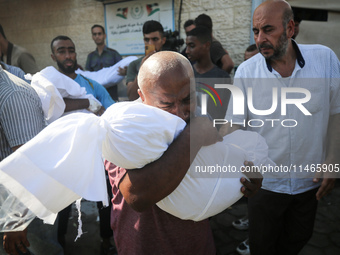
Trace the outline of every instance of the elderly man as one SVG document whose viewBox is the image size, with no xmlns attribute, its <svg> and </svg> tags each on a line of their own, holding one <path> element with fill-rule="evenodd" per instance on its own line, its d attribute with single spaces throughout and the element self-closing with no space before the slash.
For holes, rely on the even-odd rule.
<svg viewBox="0 0 340 255">
<path fill-rule="evenodd" d="M 328 178 L 327 167 L 331 170 L 339 164 L 340 139 L 339 128 L 340 120 L 340 94 L 339 89 L 340 63 L 333 51 L 326 47 L 319 45 L 299 45 L 291 39 L 294 33 L 293 13 L 289 4 L 285 1 L 265 1 L 255 11 L 253 17 L 253 28 L 255 41 L 260 53 L 240 65 L 235 76 L 235 84 L 243 93 L 245 97 L 252 89 L 252 106 L 245 110 L 244 114 L 235 115 L 237 99 L 233 97 L 228 108 L 226 119 L 230 122 L 220 130 L 221 134 L 225 134 L 242 127 L 259 133 L 265 138 L 269 148 L 269 157 L 282 169 L 292 167 L 290 172 L 281 171 L 271 174 L 269 179 L 264 175 L 263 187 L 256 196 L 248 200 L 249 216 L 250 251 L 251 255 L 280 254 L 298 254 L 313 233 L 313 227 L 317 205 L 317 201 L 330 192 L 334 185 L 335 179 Z M 321 166 L 326 173 L 322 181 L 314 175 L 316 166 Z M 272 107 L 277 101 L 273 95 L 274 90 L 281 91 L 281 107 Z M 266 120 L 273 120 L 270 125 Z M 286 98 L 291 101 L 287 103 Z M 246 97 L 244 102 L 248 101 Z"/>
<path fill-rule="evenodd" d="M 210 226 L 208 220 L 196 222 L 189 220 L 181 220 L 159 209 L 155 204 L 174 191 L 185 175 L 194 157 L 202 146 L 213 144 L 221 139 L 210 121 L 206 118 L 194 116 L 196 105 L 195 87 L 193 70 L 188 60 L 179 53 L 164 51 L 150 56 L 141 67 L 138 75 L 139 95 L 143 103 L 159 108 L 178 116 L 189 124 L 159 159 L 139 169 L 134 170 L 118 168 L 106 161 L 106 167 L 109 172 L 110 179 L 114 196 L 113 200 L 112 223 L 118 254 L 215 254 L 215 247 Z M 254 194 L 261 184 L 261 179 L 251 179 L 252 183 L 242 177 L 241 181 L 244 185 L 241 190 L 246 196 Z"/>
</svg>

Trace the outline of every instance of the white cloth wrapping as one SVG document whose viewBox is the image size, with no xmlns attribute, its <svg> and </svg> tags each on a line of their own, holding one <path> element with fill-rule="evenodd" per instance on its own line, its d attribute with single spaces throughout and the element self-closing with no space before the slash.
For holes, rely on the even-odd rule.
<svg viewBox="0 0 340 255">
<path fill-rule="evenodd" d="M 185 127 L 185 122 L 176 116 L 159 109 L 136 102 L 125 102 L 112 105 L 101 118 L 91 114 L 77 113 L 68 115 L 53 122 L 34 138 L 0 163 L 0 183 L 10 194 L 1 197 L 0 205 L 10 200 L 15 196 L 18 200 L 16 204 L 17 215 L 23 216 L 28 221 L 31 214 L 27 213 L 27 208 L 46 223 L 53 223 L 57 213 L 71 203 L 81 197 L 91 201 L 103 201 L 104 205 L 108 203 L 102 155 L 115 164 L 128 169 L 140 167 L 159 158 L 173 140 Z M 188 174 L 175 191 L 158 204 L 162 209 L 182 218 L 188 218 L 187 214 L 182 216 L 173 211 L 173 205 L 184 208 L 184 212 L 190 212 L 190 219 L 199 220 L 217 213 L 222 209 L 227 207 L 241 197 L 239 178 L 228 179 L 222 178 L 192 178 Z M 199 164 L 210 164 L 212 155 L 217 162 L 230 162 L 240 167 L 247 157 L 245 151 L 222 142 L 201 149 L 195 160 Z M 0 223 L 1 231 L 19 230 L 25 228 L 25 224 L 15 224 L 10 212 L 0 210 Z M 230 203 L 220 199 L 222 193 L 223 197 L 231 197 Z M 201 188 L 210 192 L 200 192 Z M 217 210 L 213 209 L 216 203 Z"/>
<path fill-rule="evenodd" d="M 124 76 L 120 76 L 118 71 L 119 67 L 123 68 L 127 66 L 133 61 L 137 59 L 137 57 L 135 56 L 129 56 L 125 58 L 124 58 L 112 66 L 103 68 L 97 71 L 84 71 L 80 69 L 77 69 L 75 73 L 80 74 L 90 79 L 92 79 L 96 81 L 103 86 L 107 88 L 119 83 L 120 82 L 124 79 Z"/>
<path fill-rule="evenodd" d="M 98 102 L 101 106 L 101 104 L 94 96 L 90 94 L 86 94 L 86 89 L 82 87 L 76 82 L 72 79 L 67 76 L 62 74 L 52 66 L 49 66 L 38 72 L 32 76 L 27 76 L 28 79 L 31 79 L 31 85 L 37 93 L 41 101 L 44 114 L 47 123 L 51 123 L 63 115 L 66 106 L 64 102 L 63 98 L 77 99 L 86 98 L 91 98 Z M 77 111 L 80 112 L 90 113 L 87 109 Z M 66 114 L 72 113 L 71 111 Z"/>
<path fill-rule="evenodd" d="M 189 220 L 199 221 L 217 214 L 221 212 L 233 204 L 242 197 L 240 177 L 244 176 L 240 170 L 244 165 L 245 160 L 253 162 L 255 166 L 267 165 L 276 165 L 268 157 L 268 148 L 264 138 L 255 132 L 238 130 L 224 137 L 223 141 L 206 147 L 201 148 L 191 165 L 189 170 L 180 184 L 171 194 L 156 204 L 162 209 L 173 215 L 185 220 Z M 201 167 L 214 167 L 215 173 L 203 172 L 196 172 L 196 169 Z M 218 172 L 217 166 L 223 167 L 234 166 L 237 172 L 232 172 L 231 168 L 225 168 L 225 171 Z"/>
</svg>

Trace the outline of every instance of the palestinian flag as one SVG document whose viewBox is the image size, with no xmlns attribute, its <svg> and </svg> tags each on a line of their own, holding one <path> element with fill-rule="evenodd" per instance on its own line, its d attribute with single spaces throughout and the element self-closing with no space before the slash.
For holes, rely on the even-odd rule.
<svg viewBox="0 0 340 255">
<path fill-rule="evenodd" d="M 160 11 L 158 3 L 153 3 L 155 4 L 147 4 L 146 7 L 148 15 L 149 16 L 153 15 L 155 12 Z"/>
<path fill-rule="evenodd" d="M 121 8 L 117 9 L 117 11 L 116 16 L 126 19 L 127 19 L 128 9 L 128 7 L 124 8 Z"/>
</svg>

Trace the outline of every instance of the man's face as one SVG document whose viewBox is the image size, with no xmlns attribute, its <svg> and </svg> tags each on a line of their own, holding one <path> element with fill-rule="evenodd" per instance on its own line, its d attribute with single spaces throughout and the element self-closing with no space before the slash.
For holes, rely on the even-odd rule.
<svg viewBox="0 0 340 255">
<path fill-rule="evenodd" d="M 187 36 L 188 33 L 189 32 L 196 27 L 193 23 L 192 25 L 191 25 L 187 27 L 185 27 L 185 32 Z"/>
<path fill-rule="evenodd" d="M 177 116 L 188 122 L 194 114 L 196 107 L 196 95 L 194 86 L 190 86 L 191 79 L 186 75 L 182 75 L 184 71 L 178 70 L 179 71 L 178 75 L 171 74 L 162 76 L 160 77 L 152 89 L 148 91 L 144 91 L 142 97 L 143 103 L 159 108 Z"/>
<path fill-rule="evenodd" d="M 198 40 L 196 36 L 188 36 L 186 39 L 186 45 L 187 45 L 186 49 L 186 53 L 188 57 L 189 60 L 193 62 L 198 60 L 201 59 L 201 56 L 206 53 L 207 45 L 202 43 Z"/>
<path fill-rule="evenodd" d="M 70 74 L 74 73 L 77 68 L 77 63 L 76 56 L 75 47 L 72 41 L 68 40 L 58 40 L 53 43 L 53 53 L 51 56 L 54 61 L 56 61 L 60 71 L 65 74 Z"/>
<path fill-rule="evenodd" d="M 282 18 L 277 18 L 279 14 L 282 17 L 282 13 L 278 12 L 272 12 L 258 11 L 254 13 L 253 22 L 253 26 L 254 38 L 259 51 L 267 60 L 274 60 L 282 58 L 286 53 L 288 45 L 288 40 L 286 28 L 284 28 L 282 22 Z"/>
<path fill-rule="evenodd" d="M 96 27 L 92 29 L 92 38 L 96 44 L 97 45 L 103 45 L 105 43 L 106 35 L 100 27 Z"/>
<path fill-rule="evenodd" d="M 166 38 L 161 36 L 160 32 L 158 31 L 154 32 L 152 32 L 148 34 L 144 34 L 144 41 L 145 45 L 149 45 L 151 44 L 155 46 L 155 48 L 156 52 L 160 51 L 166 40 Z"/>
</svg>

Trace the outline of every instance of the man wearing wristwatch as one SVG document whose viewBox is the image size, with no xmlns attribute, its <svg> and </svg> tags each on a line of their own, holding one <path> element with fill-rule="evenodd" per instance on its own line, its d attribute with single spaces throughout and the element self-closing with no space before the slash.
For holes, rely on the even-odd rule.
<svg viewBox="0 0 340 255">
<path fill-rule="evenodd" d="M 52 40 L 51 45 L 52 54 L 51 55 L 52 59 L 57 63 L 59 72 L 67 76 L 77 82 L 80 86 L 85 88 L 88 94 L 92 94 L 102 105 L 98 104 L 95 100 L 91 99 L 72 99 L 64 98 L 65 103 L 66 105 L 65 112 L 83 109 L 87 109 L 92 112 L 99 116 L 103 114 L 105 110 L 110 106 L 115 103 L 114 101 L 104 87 L 95 81 L 87 78 L 79 74 L 76 74 L 75 71 L 77 68 L 77 62 L 76 55 L 75 46 L 73 42 L 69 37 L 65 36 L 58 36 Z"/>
</svg>

